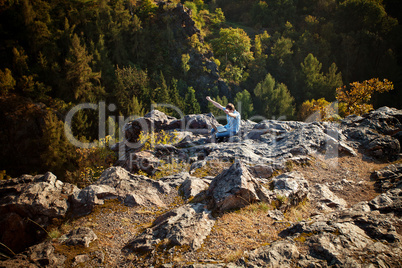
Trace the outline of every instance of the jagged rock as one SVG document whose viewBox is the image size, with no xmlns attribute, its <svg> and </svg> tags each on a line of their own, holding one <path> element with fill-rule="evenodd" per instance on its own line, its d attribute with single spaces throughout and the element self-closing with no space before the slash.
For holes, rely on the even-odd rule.
<svg viewBox="0 0 402 268">
<path fill-rule="evenodd" d="M 266 129 L 270 131 L 271 131 L 275 130 L 277 134 L 281 134 L 292 131 L 293 130 L 305 124 L 306 123 L 294 121 L 288 121 L 268 120 L 264 120 L 259 123 L 255 125 L 253 129 Z"/>
<path fill-rule="evenodd" d="M 206 114 L 195 114 L 187 115 L 184 117 L 184 121 L 186 129 L 211 129 L 211 124 L 218 124 L 213 114 L 212 113 L 208 113 Z"/>
<path fill-rule="evenodd" d="M 78 246 L 76 245 L 82 246 L 89 247 L 90 243 L 98 239 L 97 235 L 90 228 L 86 227 L 80 227 L 76 229 L 71 231 L 66 235 L 66 239 L 64 242 L 64 244 L 72 246 Z"/>
<path fill-rule="evenodd" d="M 359 216 L 355 216 L 353 219 L 354 224 L 358 226 L 365 231 L 365 233 L 373 239 L 384 242 L 389 243 L 396 243 L 402 241 L 402 237 L 398 234 L 394 225 L 392 225 L 396 223 L 395 219 L 393 219 L 388 215 L 379 214 L 375 212 L 367 213 Z"/>
<path fill-rule="evenodd" d="M 205 180 L 198 178 L 194 177 L 190 177 L 185 180 L 182 184 L 179 189 L 179 193 L 183 195 L 186 199 L 188 199 L 195 196 L 209 187 L 209 183 Z"/>
<path fill-rule="evenodd" d="M 176 144 L 175 145 L 176 148 L 187 148 L 195 146 L 203 145 L 207 143 L 208 139 L 203 135 L 196 135 L 194 132 L 194 130 L 190 131 L 181 131 L 178 133 L 183 133 L 178 135 L 179 142 Z"/>
<path fill-rule="evenodd" d="M 181 172 L 179 173 L 161 178 L 157 181 L 157 183 L 161 183 L 160 186 L 159 191 L 160 191 L 164 194 L 168 194 L 172 192 L 173 191 L 177 191 L 177 190 L 187 179 L 191 178 L 190 174 L 187 172 Z"/>
<path fill-rule="evenodd" d="M 181 122 L 175 118 L 167 115 L 164 113 L 157 110 L 153 110 L 148 113 L 143 117 L 138 118 L 130 122 L 124 126 L 124 130 L 125 138 L 130 142 L 134 143 L 138 142 L 141 131 L 147 133 L 152 131 L 169 130 L 181 127 Z"/>
<path fill-rule="evenodd" d="M 85 215 L 91 212 L 96 205 L 100 205 L 104 204 L 104 199 L 114 199 L 118 197 L 117 193 L 114 188 L 106 185 L 91 185 L 83 189 L 74 193 L 70 199 L 73 207 L 73 211 L 76 216 Z"/>
<path fill-rule="evenodd" d="M 91 212 L 95 205 L 103 204 L 103 200 L 117 198 L 125 204 L 129 206 L 141 205 L 144 206 L 156 206 L 165 207 L 164 203 L 160 199 L 158 194 L 166 190 L 167 186 L 162 182 L 158 182 L 141 175 L 133 175 L 121 167 L 112 167 L 105 170 L 95 184 L 89 186 L 74 194 L 71 199 L 73 214 L 77 216 L 89 214 Z"/>
<path fill-rule="evenodd" d="M 154 174 L 157 168 L 160 164 L 160 160 L 156 157 L 155 158 L 154 154 L 149 151 L 141 151 L 139 152 L 131 153 L 129 157 L 126 161 L 122 166 L 130 172 L 135 173 L 139 171 L 143 171 L 150 175 Z"/>
<path fill-rule="evenodd" d="M 281 232 L 280 237 L 292 238 L 296 241 L 303 243 L 304 247 L 307 246 L 307 250 L 310 254 L 309 258 L 305 258 L 299 261 L 304 266 L 309 266 L 315 263 L 320 259 L 326 260 L 329 266 L 338 266 L 343 267 L 347 266 L 362 267 L 368 263 L 377 263 L 379 254 L 381 256 L 380 261 L 386 263 L 392 267 L 400 262 L 402 250 L 400 248 L 401 237 L 397 232 L 394 224 L 400 225 L 399 220 L 393 217 L 393 214 L 381 214 L 376 211 L 371 211 L 369 207 L 363 203 L 352 208 L 333 213 L 326 214 L 315 217 L 312 220 L 299 222 Z M 373 246 L 373 240 L 377 242 L 375 248 Z M 359 207 L 363 209 L 355 209 Z"/>
<path fill-rule="evenodd" d="M 12 258 L 2 261 L 0 259 L 0 267 L 27 267 L 31 268 L 42 267 L 63 267 L 65 262 L 67 258 L 63 255 L 57 254 L 53 251 L 55 250 L 50 240 L 42 243 L 35 245 L 29 248 L 25 251 L 17 255 Z"/>
<path fill-rule="evenodd" d="M 365 144 L 365 148 L 369 154 L 377 158 L 382 159 L 387 159 L 391 160 L 395 159 L 399 156 L 400 150 L 400 145 L 398 140 L 389 136 L 379 136 L 381 137 L 376 137 L 372 140 L 368 141 L 366 145 Z"/>
<path fill-rule="evenodd" d="M 194 154 L 201 153 L 206 154 L 205 161 L 210 162 L 218 161 L 229 162 L 233 161 L 236 159 L 241 159 L 245 163 L 253 165 L 263 164 L 264 165 L 272 165 L 274 169 L 278 164 L 273 162 L 272 152 L 272 147 L 265 143 L 256 143 L 251 140 L 245 140 L 241 142 L 208 143 L 201 147 L 201 146 L 190 149 L 187 149 L 189 153 Z"/>
<path fill-rule="evenodd" d="M 321 209 L 329 209 L 327 208 L 336 209 L 344 208 L 347 206 L 347 202 L 343 199 L 336 196 L 326 185 L 320 184 L 315 184 L 311 193 L 311 198 L 317 201 L 318 201 L 318 203 L 322 205 Z"/>
<path fill-rule="evenodd" d="M 349 139 L 354 141 L 370 155 L 380 159 L 391 160 L 397 159 L 399 157 L 400 149 L 400 143 L 397 138 L 391 137 L 393 136 L 402 130 L 401 120 L 402 120 L 401 111 L 393 108 L 383 107 L 361 116 L 349 116 L 341 121 L 341 127 L 344 133 Z"/>
<path fill-rule="evenodd" d="M 53 174 L 49 172 L 44 175 L 31 176 L 29 175 L 24 175 L 18 178 L 4 181 L 0 181 L 0 215 L 2 215 L 0 222 L 0 242 L 6 245 L 16 252 L 19 252 L 25 248 L 39 242 L 46 235 L 39 226 L 48 226 L 53 218 L 63 218 L 66 214 L 69 207 L 68 199 L 70 195 L 79 190 L 77 187 L 70 184 L 62 182 Z"/>
<path fill-rule="evenodd" d="M 292 172 L 288 173 L 284 173 L 274 178 L 272 182 L 274 187 L 273 191 L 278 195 L 285 196 L 288 200 L 287 204 L 294 206 L 298 204 L 307 198 L 309 191 L 309 185 L 302 174 L 298 172 Z"/>
<path fill-rule="evenodd" d="M 382 169 L 375 171 L 371 174 L 371 179 L 375 180 L 376 182 L 375 184 L 380 191 L 384 192 L 390 189 L 395 188 L 402 188 L 402 164 L 392 164 Z"/>
<path fill-rule="evenodd" d="M 400 188 L 397 188 L 389 190 L 385 193 L 382 193 L 382 194 L 373 199 L 368 203 L 372 209 L 381 211 L 382 212 L 390 212 L 390 211 L 398 213 L 402 213 L 402 189 Z"/>
<path fill-rule="evenodd" d="M 155 250 L 157 245 L 159 249 L 188 245 L 194 250 L 200 248 L 204 240 L 210 232 L 214 224 L 215 220 L 211 215 L 210 211 L 206 209 L 204 204 L 197 203 L 195 204 L 187 204 L 166 213 L 159 217 L 154 221 L 153 226 L 149 228 L 126 245 L 125 249 L 129 251 L 142 252 L 147 252 Z"/>
<path fill-rule="evenodd" d="M 263 201 L 268 203 L 272 201 L 273 193 L 261 186 L 250 173 L 245 165 L 240 161 L 237 160 L 231 167 L 220 174 L 212 181 L 208 190 L 208 194 L 211 198 L 213 208 L 221 211 L 243 207 L 251 203 L 259 201 Z"/>
<path fill-rule="evenodd" d="M 154 155 L 159 159 L 165 159 L 175 155 L 178 155 L 179 153 L 178 149 L 174 146 L 169 144 L 156 144 L 154 148 Z"/>
<path fill-rule="evenodd" d="M 296 264 L 295 260 L 299 258 L 300 253 L 295 243 L 290 240 L 284 240 L 282 241 L 276 241 L 270 245 L 258 248 L 253 251 L 246 254 L 247 262 L 247 267 L 290 267 Z"/>
<path fill-rule="evenodd" d="M 315 123 L 304 124 L 290 132 L 287 132 L 268 141 L 271 146 L 274 146 L 274 156 L 276 157 L 288 155 L 289 153 L 294 156 L 305 155 L 310 155 L 316 153 L 321 153 L 330 156 L 338 156 L 338 152 L 345 149 L 340 144 L 340 140 L 339 133 L 332 131 L 333 128 L 329 125 L 324 123 L 314 122 Z"/>
</svg>

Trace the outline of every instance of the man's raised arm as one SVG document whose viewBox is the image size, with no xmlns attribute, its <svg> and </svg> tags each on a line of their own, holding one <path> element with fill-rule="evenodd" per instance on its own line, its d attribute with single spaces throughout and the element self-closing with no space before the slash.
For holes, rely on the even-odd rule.
<svg viewBox="0 0 402 268">
<path fill-rule="evenodd" d="M 206 99 L 211 102 L 214 106 L 222 110 L 224 110 L 224 107 L 220 104 L 217 102 L 213 100 L 208 96 L 207 95 Z"/>
</svg>

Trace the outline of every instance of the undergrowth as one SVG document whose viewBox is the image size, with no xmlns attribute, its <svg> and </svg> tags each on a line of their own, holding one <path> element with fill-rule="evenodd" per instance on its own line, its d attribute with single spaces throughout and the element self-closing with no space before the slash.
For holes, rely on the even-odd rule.
<svg viewBox="0 0 402 268">
<path fill-rule="evenodd" d="M 117 159 L 115 154 L 108 146 L 108 145 L 112 138 L 109 136 L 105 137 L 107 138 L 97 141 L 97 146 L 90 148 L 76 148 L 75 151 L 77 159 L 77 169 L 74 171 L 66 171 L 66 178 L 67 182 L 75 184 L 79 187 L 83 188 L 93 183 L 98 180 L 103 171 L 113 165 Z"/>
</svg>

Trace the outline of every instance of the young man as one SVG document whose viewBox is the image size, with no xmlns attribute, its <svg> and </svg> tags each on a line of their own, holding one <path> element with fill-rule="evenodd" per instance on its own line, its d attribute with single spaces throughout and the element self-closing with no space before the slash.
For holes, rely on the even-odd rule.
<svg viewBox="0 0 402 268">
<path fill-rule="evenodd" d="M 219 139 L 235 135 L 239 132 L 240 128 L 241 116 L 235 109 L 234 105 L 230 103 L 228 103 L 225 108 L 220 104 L 214 101 L 208 96 L 207 95 L 206 99 L 211 102 L 214 106 L 222 110 L 226 113 L 227 123 L 224 127 L 226 130 L 222 132 L 216 132 L 215 137 Z M 216 131 L 215 127 L 211 130 L 211 134 L 214 134 Z"/>
</svg>

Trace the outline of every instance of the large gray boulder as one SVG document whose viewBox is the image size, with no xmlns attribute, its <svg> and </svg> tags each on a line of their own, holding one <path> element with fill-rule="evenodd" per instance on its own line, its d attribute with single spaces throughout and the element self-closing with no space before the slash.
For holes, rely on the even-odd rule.
<svg viewBox="0 0 402 268">
<path fill-rule="evenodd" d="M 181 127 L 181 122 L 175 118 L 167 115 L 164 113 L 157 110 L 153 110 L 148 113 L 143 117 L 138 118 L 130 122 L 124 126 L 124 130 L 125 138 L 130 142 L 135 143 L 139 140 L 139 136 L 141 132 L 148 133 L 152 131 L 169 130 Z"/>
<path fill-rule="evenodd" d="M 168 212 L 157 218 L 154 222 L 152 227 L 148 228 L 141 234 L 135 238 L 126 245 L 125 250 L 137 252 L 149 252 L 159 249 L 159 250 L 176 246 L 190 246 L 191 249 L 195 250 L 200 248 L 204 240 L 209 234 L 216 220 L 211 216 L 211 211 L 207 210 L 205 204 L 196 203 L 194 204 L 187 204 Z"/>
<path fill-rule="evenodd" d="M 245 165 L 237 159 L 236 162 L 229 168 L 214 178 L 208 189 L 208 194 L 211 199 L 211 204 L 212 208 L 221 211 L 240 208 L 255 202 L 262 201 L 269 203 L 272 201 L 273 193 L 268 190 L 261 185 L 257 181 L 250 173 Z"/>
<path fill-rule="evenodd" d="M 341 128 L 348 139 L 355 142 L 357 146 L 365 150 L 367 154 L 378 159 L 390 160 L 394 160 L 399 157 L 400 149 L 400 142 L 397 135 L 402 130 L 402 126 L 401 122 L 402 118 L 402 111 L 393 108 L 385 107 L 381 108 L 370 112 L 361 116 L 357 116 L 353 115 L 346 118 L 341 121 Z"/>
<path fill-rule="evenodd" d="M 44 175 L 39 175 L 35 176 L 25 175 L 15 179 L 0 181 L 0 242 L 6 245 L 14 251 L 19 252 L 25 248 L 38 242 L 46 235 L 41 227 L 45 227 L 49 225 L 54 218 L 63 218 L 66 214 L 70 205 L 68 200 L 70 195 L 80 190 L 75 186 L 58 180 L 54 174 L 49 172 Z"/>
<path fill-rule="evenodd" d="M 218 124 L 218 123 L 212 113 L 208 113 L 206 114 L 196 114 L 186 115 L 183 120 L 185 128 L 188 129 L 211 129 L 211 124 Z"/>
</svg>

